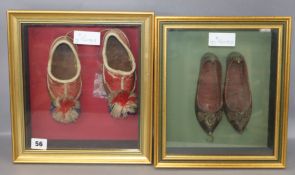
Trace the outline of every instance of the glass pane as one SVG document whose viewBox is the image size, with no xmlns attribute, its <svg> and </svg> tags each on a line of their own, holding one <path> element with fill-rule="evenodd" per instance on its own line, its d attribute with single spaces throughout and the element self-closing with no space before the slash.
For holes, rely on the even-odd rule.
<svg viewBox="0 0 295 175">
<path fill-rule="evenodd" d="M 140 94 L 139 79 L 140 75 L 141 35 L 141 30 L 140 25 L 72 25 L 46 24 L 23 24 L 22 29 L 23 41 L 24 70 L 24 91 L 25 97 L 26 146 L 29 150 L 31 146 L 31 138 L 41 138 L 48 139 L 48 149 L 72 149 L 103 148 L 107 149 L 116 148 L 139 148 L 139 111 L 137 102 Z M 73 44 L 73 31 L 82 31 L 101 32 L 100 45 L 91 45 Z M 134 104 L 125 111 L 119 109 L 126 108 L 126 102 Z M 106 54 L 108 66 L 103 60 L 103 54 Z M 110 34 L 106 43 L 105 41 L 107 33 Z M 111 115 L 111 111 L 120 113 Z M 68 100 L 60 100 L 67 96 Z M 75 79 L 76 74 L 81 79 Z M 114 109 L 119 103 L 121 106 Z M 57 82 L 55 79 L 62 80 Z M 48 76 L 51 72 L 52 76 Z M 50 56 L 52 59 L 50 63 Z"/>
<path fill-rule="evenodd" d="M 167 150 L 168 154 L 204 154 L 263 155 L 273 155 L 273 139 L 275 94 L 277 46 L 277 31 L 269 29 L 256 30 L 252 29 L 238 30 L 227 30 L 223 29 L 219 30 L 187 29 L 169 29 L 167 33 L 167 66 L 167 77 L 166 81 L 167 95 L 166 108 L 167 112 L 166 116 L 167 126 Z M 240 69 L 247 69 L 251 96 L 252 96 L 252 112 L 248 123 L 243 132 L 238 132 L 231 124 L 227 118 L 224 108 L 224 87 L 227 68 L 227 58 L 231 52 L 238 52 L 244 57 L 245 63 L 245 67 Z M 202 58 L 207 51 L 217 56 L 221 66 L 221 97 L 223 105 L 221 109 L 221 114 L 222 118 L 211 136 L 204 130 L 197 119 L 196 100 L 197 85 L 199 77 L 200 67 Z M 235 46 L 231 47 L 223 46 L 208 46 L 208 40 L 209 32 L 218 33 L 233 33 L 236 35 L 235 42 Z M 199 105 L 208 105 L 206 100 L 215 100 L 212 94 L 202 94 L 204 99 Z M 242 75 L 238 75 L 239 71 L 229 72 L 230 77 L 239 81 Z M 230 105 L 235 106 L 242 105 L 246 103 L 243 99 L 237 99 Z M 209 68 L 204 71 L 210 71 L 210 66 Z M 208 80 L 211 77 L 204 77 Z"/>
</svg>

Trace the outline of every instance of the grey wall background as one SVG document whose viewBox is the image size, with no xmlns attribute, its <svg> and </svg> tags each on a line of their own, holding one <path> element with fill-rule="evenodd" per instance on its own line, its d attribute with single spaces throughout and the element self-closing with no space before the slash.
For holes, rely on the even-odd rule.
<svg viewBox="0 0 295 175">
<path fill-rule="evenodd" d="M 103 0 L 10 0 L 1 0 L 0 3 L 0 174 L 47 174 L 123 174 L 198 174 L 196 173 L 205 174 L 294 174 L 295 170 L 295 126 L 295 103 L 294 84 L 295 72 L 295 63 L 292 58 L 294 54 L 295 50 L 294 36 L 292 36 L 291 63 L 290 91 L 289 112 L 289 137 L 288 168 L 285 170 L 189 170 L 161 170 L 155 169 L 151 166 L 113 165 L 13 165 L 11 162 L 11 153 L 9 97 L 8 57 L 7 48 L 7 27 L 6 12 L 8 9 L 37 10 L 82 10 L 105 11 L 154 11 L 156 15 L 175 16 L 175 15 L 186 16 L 292 16 L 294 21 L 295 15 L 295 0 Z"/>
</svg>

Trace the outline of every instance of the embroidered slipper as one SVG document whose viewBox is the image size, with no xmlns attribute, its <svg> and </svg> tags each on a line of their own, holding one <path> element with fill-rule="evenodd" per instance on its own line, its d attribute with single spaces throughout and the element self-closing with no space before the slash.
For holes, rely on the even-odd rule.
<svg viewBox="0 0 295 175">
<path fill-rule="evenodd" d="M 123 118 L 128 116 L 128 114 L 135 114 L 137 109 L 137 101 L 135 93 L 134 93 L 136 81 L 136 74 L 135 72 L 136 66 L 134 57 L 129 47 L 129 42 L 127 37 L 121 30 L 117 29 L 112 29 L 107 31 L 104 37 L 103 48 L 102 52 L 103 62 L 103 81 L 108 98 L 108 104 L 110 111 L 112 117 L 117 118 Z"/>
<path fill-rule="evenodd" d="M 75 47 L 72 43 L 71 39 L 66 36 L 61 36 L 54 40 L 51 46 L 49 54 L 49 58 L 47 70 L 47 85 L 50 97 L 51 97 L 51 107 L 52 117 L 57 121 L 63 123 L 70 123 L 75 121 L 79 117 L 80 109 L 79 97 L 80 97 L 82 86 L 81 76 L 80 75 L 81 71 L 81 67 L 78 55 Z"/>
<path fill-rule="evenodd" d="M 208 135 L 212 135 L 212 134 L 222 118 L 222 114 L 221 110 L 223 105 L 222 98 L 221 78 L 222 74 L 221 69 L 221 65 L 216 55 L 211 53 L 207 53 L 202 57 L 201 61 L 198 80 L 197 85 L 197 89 L 195 101 L 195 110 L 197 118 L 200 124 L 203 129 Z"/>
<path fill-rule="evenodd" d="M 252 100 L 250 86 L 248 78 L 248 72 L 246 62 L 244 58 L 240 53 L 236 52 L 229 53 L 227 60 L 227 66 L 225 82 L 224 89 L 224 95 L 225 111 L 227 115 L 228 120 L 234 128 L 234 129 L 240 133 L 242 133 L 246 127 L 249 121 L 251 115 L 252 109 Z"/>
</svg>

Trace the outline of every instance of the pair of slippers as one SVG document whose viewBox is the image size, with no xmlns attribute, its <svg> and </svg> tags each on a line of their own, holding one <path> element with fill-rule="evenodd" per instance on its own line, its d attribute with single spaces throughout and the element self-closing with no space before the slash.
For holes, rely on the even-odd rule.
<svg viewBox="0 0 295 175">
<path fill-rule="evenodd" d="M 207 134 L 212 135 L 217 126 L 220 122 L 222 118 L 222 109 L 226 114 L 228 120 L 235 130 L 241 133 L 245 130 L 250 118 L 252 110 L 252 99 L 248 76 L 247 64 L 243 55 L 237 52 L 233 52 L 228 55 L 227 60 L 226 72 L 223 90 L 222 89 L 222 71 L 221 64 L 217 56 L 212 53 L 208 53 L 204 54 L 201 60 L 195 100 L 195 110 L 197 119 L 203 129 Z"/>
<path fill-rule="evenodd" d="M 51 102 L 51 109 L 52 117 L 57 121 L 63 123 L 70 123 L 75 121 L 78 119 L 80 112 L 80 105 L 79 98 L 81 94 L 82 85 L 81 72 L 81 66 L 76 47 L 73 43 L 72 38 L 67 35 L 56 38 L 51 45 L 49 53 L 49 59 L 47 69 L 47 85 Z M 108 98 L 108 104 L 111 116 L 115 118 L 123 118 L 130 114 L 136 113 L 137 107 L 136 95 L 134 93 L 136 81 L 136 66 L 134 57 L 131 51 L 127 36 L 120 29 L 109 29 L 105 34 L 102 48 L 103 70 L 103 82 Z"/>
</svg>

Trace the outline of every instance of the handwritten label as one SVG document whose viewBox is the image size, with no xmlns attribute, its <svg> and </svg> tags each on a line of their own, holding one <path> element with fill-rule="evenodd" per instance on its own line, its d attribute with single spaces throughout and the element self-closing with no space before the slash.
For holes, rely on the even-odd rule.
<svg viewBox="0 0 295 175">
<path fill-rule="evenodd" d="M 100 45 L 100 32 L 96 32 L 82 31 L 74 31 L 74 44 L 89 45 Z"/>
<path fill-rule="evenodd" d="M 31 138 L 31 149 L 33 149 L 46 150 L 47 148 L 47 139 L 35 138 Z"/>
<path fill-rule="evenodd" d="M 217 33 L 209 32 L 209 36 L 208 43 L 209 46 L 216 46 L 229 47 L 233 47 L 235 46 L 236 38 L 236 33 Z"/>
<path fill-rule="evenodd" d="M 268 28 L 264 29 L 260 29 L 260 32 L 271 32 L 271 29 L 266 29 Z"/>
</svg>

